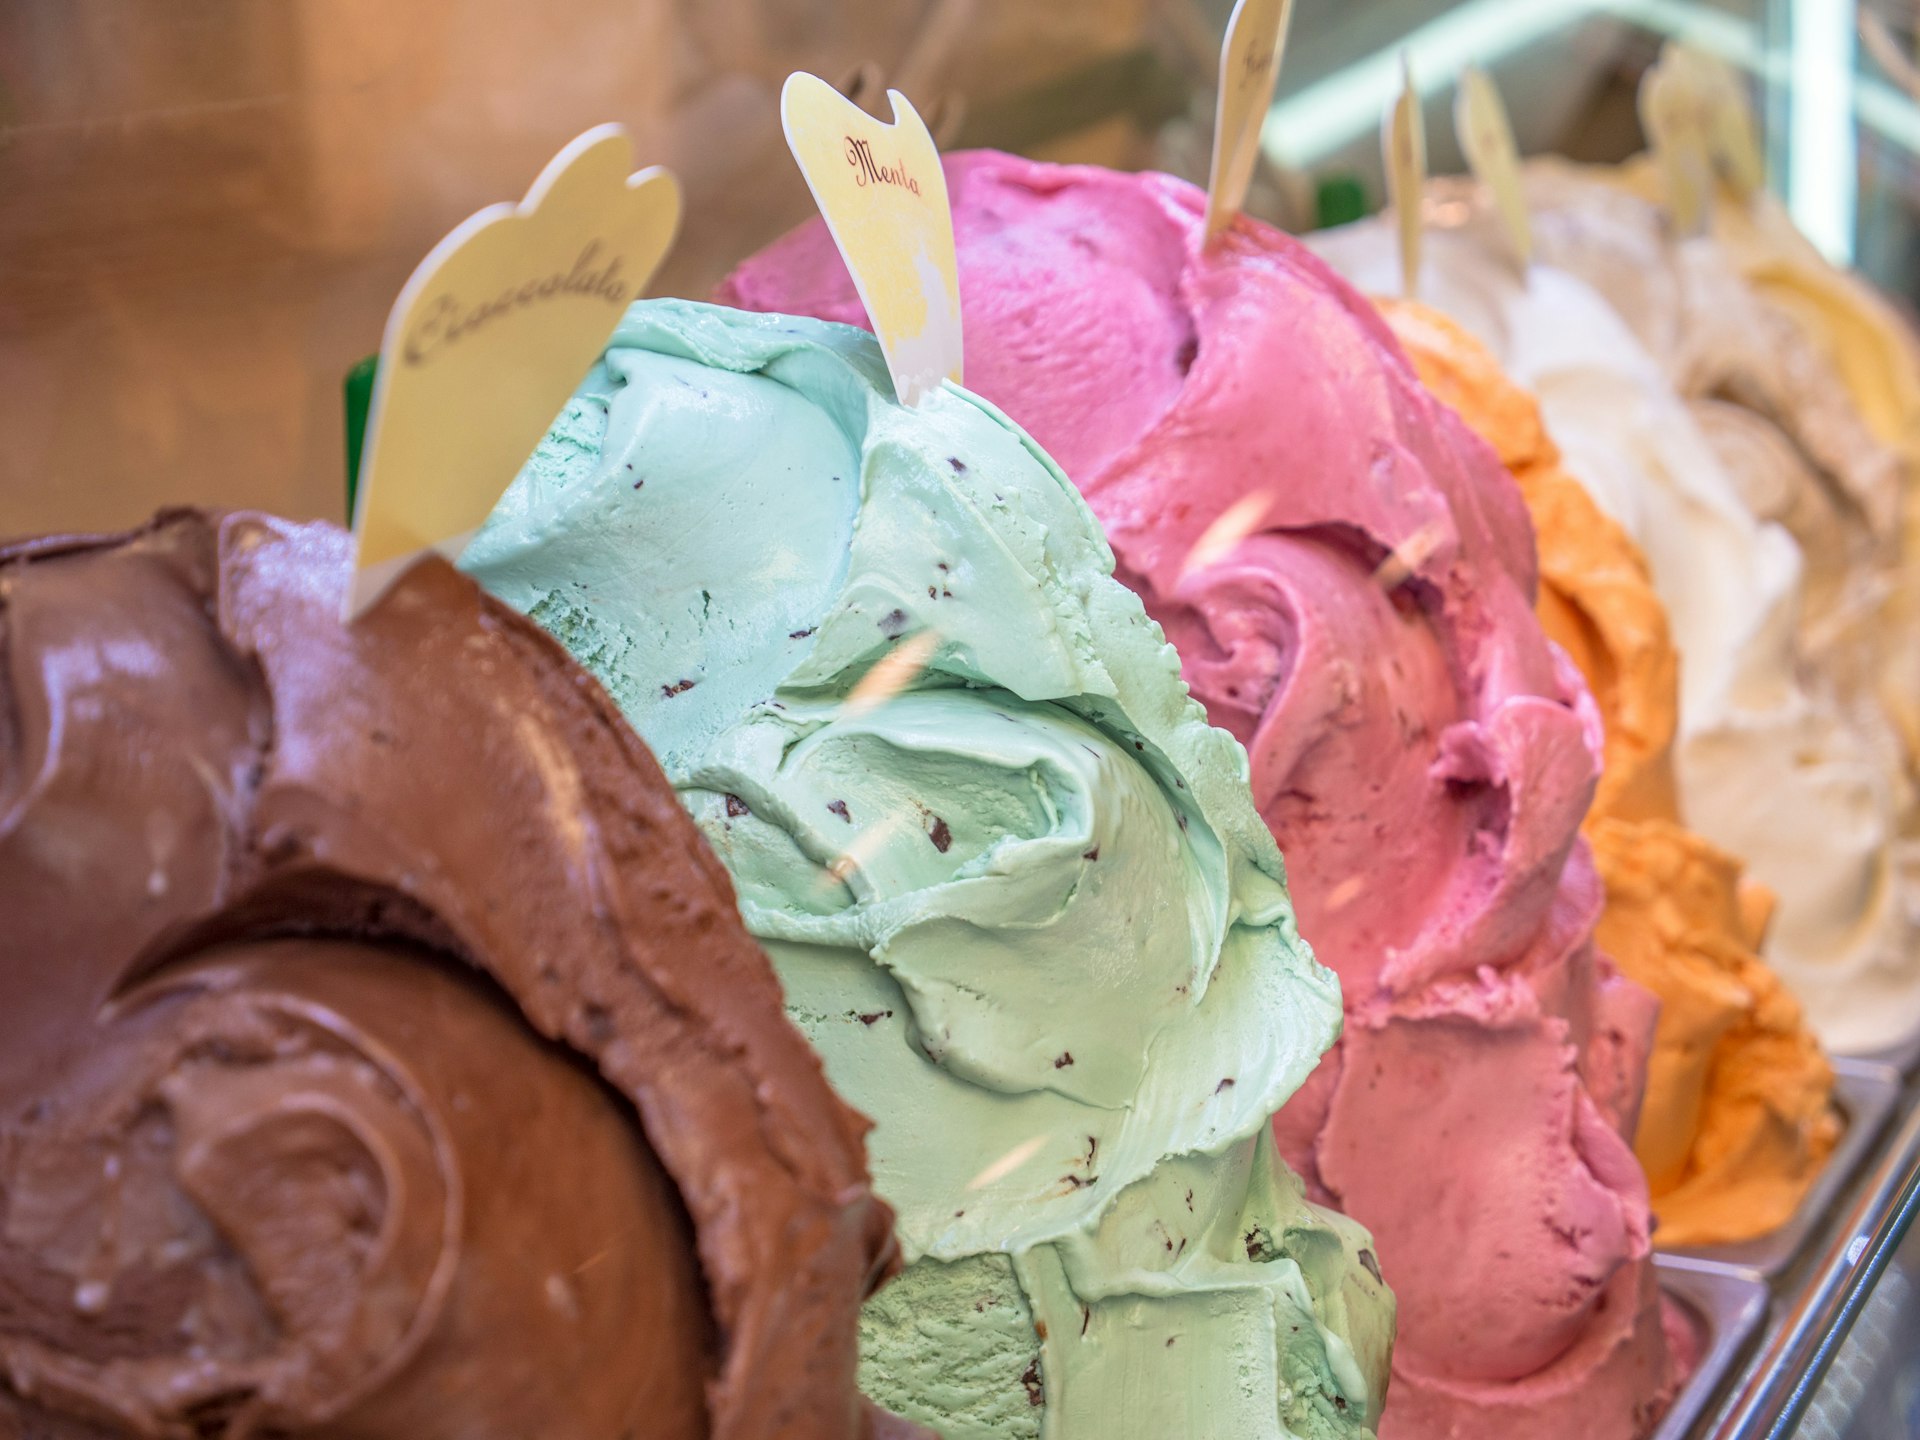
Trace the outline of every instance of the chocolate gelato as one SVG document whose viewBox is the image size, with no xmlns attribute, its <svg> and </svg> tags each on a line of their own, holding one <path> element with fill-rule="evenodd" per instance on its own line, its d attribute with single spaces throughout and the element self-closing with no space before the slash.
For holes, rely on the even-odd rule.
<svg viewBox="0 0 1920 1440">
<path fill-rule="evenodd" d="M 553 641 L 436 559 L 421 564 L 353 628 L 337 620 L 349 549 L 337 528 L 176 510 L 123 538 L 42 540 L 0 548 L 0 1435 L 613 1439 L 854 1440 L 872 1428 L 854 1389 L 856 1310 L 894 1260 L 890 1213 L 869 1191 L 860 1118 L 834 1098 L 736 913 L 731 887 L 648 754 L 597 686 Z"/>
</svg>

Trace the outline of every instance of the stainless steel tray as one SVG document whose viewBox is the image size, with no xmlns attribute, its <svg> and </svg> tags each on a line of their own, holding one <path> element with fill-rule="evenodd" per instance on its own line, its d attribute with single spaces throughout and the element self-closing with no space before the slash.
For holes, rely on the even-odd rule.
<svg viewBox="0 0 1920 1440">
<path fill-rule="evenodd" d="M 1824 1239 L 1817 1263 L 1796 1295 L 1784 1300 L 1782 1313 L 1710 1427 L 1700 1433 L 1715 1440 L 1780 1440 L 1797 1433 L 1824 1386 L 1828 1372 L 1893 1261 L 1920 1208 L 1920 1109 L 1910 1112 Z"/>
<path fill-rule="evenodd" d="M 1778 1277 L 1791 1266 L 1831 1216 L 1835 1203 L 1873 1150 L 1897 1109 L 1903 1083 L 1900 1073 L 1888 1065 L 1855 1059 L 1835 1059 L 1835 1101 L 1847 1126 L 1823 1171 L 1786 1224 L 1767 1235 L 1737 1244 L 1694 1247 L 1661 1247 L 1656 1230 L 1655 1245 L 1661 1253 L 1707 1260 L 1754 1270 L 1770 1280 Z"/>
<path fill-rule="evenodd" d="M 1760 1333 L 1768 1311 L 1770 1292 L 1765 1279 L 1753 1270 L 1685 1257 L 1661 1254 L 1654 1258 L 1662 1291 L 1685 1307 L 1702 1325 L 1707 1334 L 1698 1367 L 1677 1396 L 1650 1440 L 1686 1440 L 1710 1409 Z"/>
<path fill-rule="evenodd" d="M 1894 1044 L 1850 1058 L 1886 1065 L 1909 1077 L 1920 1071 L 1920 1028 L 1916 1028 L 1908 1037 Z"/>
</svg>

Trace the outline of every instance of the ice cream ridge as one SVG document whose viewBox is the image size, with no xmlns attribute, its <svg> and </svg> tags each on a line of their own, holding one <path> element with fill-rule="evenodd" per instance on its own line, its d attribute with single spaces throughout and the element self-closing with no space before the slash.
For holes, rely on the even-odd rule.
<svg viewBox="0 0 1920 1440">
<path fill-rule="evenodd" d="M 1796 357 L 1723 272 L 1714 281 L 1720 315 L 1699 332 L 1708 338 L 1744 327 L 1750 343 L 1701 352 L 1724 380 L 1682 387 L 1593 281 L 1620 272 L 1614 258 L 1646 233 L 1624 224 L 1576 225 L 1528 166 L 1538 257 L 1522 279 L 1509 259 L 1485 193 L 1467 180 L 1430 181 L 1419 295 L 1486 343 L 1509 376 L 1536 394 L 1567 469 L 1642 549 L 1680 656 L 1680 716 L 1674 758 L 1682 820 L 1743 862 L 1776 899 L 1762 954 L 1803 1004 L 1819 1038 L 1837 1052 L 1867 1053 L 1909 1035 L 1920 1020 L 1909 843 L 1913 794 L 1896 722 L 1858 657 L 1876 653 L 1859 628 L 1874 630 L 1887 576 L 1840 561 L 1891 540 L 1884 520 L 1898 505 L 1885 464 L 1871 461 L 1871 442 L 1832 405 L 1792 420 L 1785 403 L 1795 389 L 1832 400 L 1834 383 L 1804 350 Z M 1314 248 L 1356 283 L 1378 294 L 1403 291 L 1392 229 L 1376 220 L 1313 237 Z M 1823 448 L 1859 461 L 1844 484 L 1816 458 Z M 1598 184 L 1608 197 L 1602 216 L 1633 196 Z M 1633 265 L 1661 266 L 1658 246 L 1641 250 Z M 1602 237 L 1581 260 L 1580 233 Z"/>
<path fill-rule="evenodd" d="M 1898 455 L 1902 490 L 1900 560 L 1893 574 L 1884 618 L 1890 636 L 1911 635 L 1920 625 L 1920 569 L 1911 558 L 1920 554 L 1920 342 L 1908 320 L 1864 279 L 1829 262 L 1798 229 L 1777 197 L 1762 189 L 1743 199 L 1721 186 L 1708 213 L 1711 236 L 1724 263 L 1731 265 L 1767 310 L 1786 322 L 1794 342 L 1811 349 L 1819 364 L 1840 378 L 1852 411 L 1879 444 Z M 1883 669 L 1879 695 L 1900 725 L 1909 761 L 1920 752 L 1920 647 L 1896 642 L 1878 648 Z M 1640 156 L 1611 171 L 1586 172 L 1649 199 L 1660 199 L 1663 190 L 1649 156 Z"/>
<path fill-rule="evenodd" d="M 1661 1240 L 1678 1246 L 1754 1239 L 1790 1219 L 1838 1137 L 1831 1105 L 1833 1073 L 1791 995 L 1753 951 L 1755 924 L 1764 907 L 1743 902 L 1739 862 L 1681 826 L 1670 759 L 1677 718 L 1677 662 L 1665 616 L 1638 548 L 1563 468 L 1533 399 L 1502 374 L 1490 353 L 1457 325 L 1417 302 L 1384 300 L 1381 309 L 1430 389 L 1493 446 L 1519 485 L 1535 522 L 1541 571 L 1539 614 L 1548 635 L 1574 658 L 1594 693 L 1606 728 L 1605 766 L 1585 829 L 1608 899 L 1595 935 L 1604 952 L 1661 1000 L 1660 1019 L 1634 1148 L 1648 1173 Z"/>
<path fill-rule="evenodd" d="M 351 561 L 343 531 L 256 515 L 173 511 L 120 538 L 53 538 L 0 548 L 0 1094 L 0 1433 L 57 1437 L 213 1435 L 714 1440 L 862 1440 L 908 1433 L 869 1415 L 854 1386 L 857 1308 L 898 1257 L 862 1157 L 863 1120 L 838 1099 L 781 1008 L 775 976 L 738 922 L 729 883 L 648 754 L 597 685 L 546 636 L 437 559 L 418 566 L 351 628 L 338 619 Z"/>
<path fill-rule="evenodd" d="M 1910 770 L 1904 744 L 1920 692 L 1914 677 L 1913 631 L 1896 622 L 1896 601 L 1909 602 L 1902 520 L 1908 466 L 1900 448 L 1877 435 L 1831 353 L 1748 279 L 1734 252 L 1709 236 L 1679 237 L 1661 205 L 1616 180 L 1616 171 L 1538 160 L 1528 167 L 1527 191 L 1544 260 L 1585 278 L 1616 308 L 1687 402 L 1752 514 L 1784 525 L 1801 550 L 1805 570 L 1798 627 L 1801 650 L 1818 681 L 1833 694 L 1856 729 Z"/>
<path fill-rule="evenodd" d="M 1066 468 L 1104 525 L 1124 577 L 1178 648 L 1193 692 L 1249 749 L 1255 801 L 1285 854 L 1302 930 L 1342 978 L 1347 1024 L 1341 1043 L 1277 1120 L 1277 1134 L 1317 1194 L 1370 1227 L 1401 1307 L 1385 1436 L 1641 1436 L 1674 1384 L 1649 1253 L 1647 1186 L 1630 1148 L 1655 1004 L 1597 955 L 1591 936 L 1602 894 L 1578 828 L 1600 773 L 1600 717 L 1577 673 L 1533 618 L 1534 560 L 1525 503 L 1494 454 L 1427 393 L 1374 310 L 1293 240 L 1245 219 L 1206 249 L 1199 191 L 1168 177 L 1048 166 L 983 152 L 949 159 L 974 385 L 1007 407 Z M 858 303 L 821 230 L 808 226 L 747 262 L 722 289 L 726 299 L 859 321 Z"/>
<path fill-rule="evenodd" d="M 596 367 L 461 560 L 483 585 L 545 626 L 597 673 L 650 745 L 736 884 L 742 916 L 775 962 L 789 1005 L 843 1095 L 871 1116 L 875 1185 L 896 1211 L 906 1271 L 865 1310 L 860 1378 L 869 1397 L 953 1440 L 1370 1436 L 1381 1412 L 1393 1327 L 1393 1304 L 1365 1231 L 1313 1205 L 1277 1153 L 1268 1124 L 1340 1031 L 1339 984 L 1298 938 L 1279 855 L 1249 801 L 1243 751 L 1185 695 L 1166 639 L 1112 573 L 1113 558 L 1079 495 L 1031 440 L 990 405 L 950 383 L 902 407 L 872 337 L 849 327 L 671 300 L 632 306 Z"/>
</svg>

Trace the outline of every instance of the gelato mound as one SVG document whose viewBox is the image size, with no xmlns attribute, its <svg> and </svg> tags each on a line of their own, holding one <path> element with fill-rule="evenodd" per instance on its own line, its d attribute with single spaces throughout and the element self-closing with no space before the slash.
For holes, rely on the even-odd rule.
<svg viewBox="0 0 1920 1440">
<path fill-rule="evenodd" d="M 1505 372 L 1535 395 L 1568 470 L 1641 549 L 1681 660 L 1678 737 L 1673 754 L 1682 821 L 1745 865 L 1775 899 L 1762 953 L 1801 1002 L 1818 1037 L 1833 1050 L 1856 1054 L 1894 1043 L 1920 1022 L 1909 877 L 1911 794 L 1896 727 L 1851 659 L 1837 660 L 1814 616 L 1843 636 L 1874 580 L 1826 583 L 1810 569 L 1871 541 L 1868 516 L 1891 514 L 1884 465 L 1849 472 L 1848 485 L 1806 487 L 1809 473 L 1748 467 L 1801 449 L 1754 400 L 1762 378 L 1778 398 L 1783 366 L 1812 382 L 1812 359 L 1767 351 L 1785 332 L 1764 322 L 1747 337 L 1761 349 L 1720 348 L 1704 357 L 1725 380 L 1690 396 L 1650 351 L 1627 316 L 1589 282 L 1637 286 L 1678 298 L 1665 258 L 1641 229 L 1617 221 L 1617 205 L 1644 203 L 1598 182 L 1579 187 L 1606 198 L 1590 212 L 1552 208 L 1549 172 L 1529 167 L 1541 258 L 1521 282 L 1497 235 L 1490 199 L 1466 181 L 1432 181 L 1421 294 L 1491 350 Z M 1314 247 L 1354 281 L 1379 294 L 1401 289 L 1394 232 L 1369 222 L 1314 237 Z M 1752 305 L 1719 287 L 1726 313 L 1700 332 L 1721 342 Z M 1804 522 L 1825 550 L 1825 561 L 1803 549 L 1787 526 Z M 1821 446 L 1853 427 L 1828 408 Z M 1764 490 L 1782 506 L 1773 517 L 1751 508 Z M 1667 334 L 1675 318 L 1664 314 L 1649 322 Z M 1746 494 L 1728 463 L 1750 476 Z"/>
<path fill-rule="evenodd" d="M 1347 1024 L 1340 1044 L 1276 1121 L 1281 1142 L 1317 1194 L 1370 1227 L 1401 1304 L 1386 1436 L 1636 1436 L 1647 1429 L 1673 1385 L 1649 1255 L 1646 1185 L 1630 1148 L 1653 1022 L 1653 1001 L 1597 955 L 1591 938 L 1602 895 L 1578 827 L 1600 774 L 1601 723 L 1585 685 L 1533 618 L 1536 570 L 1525 502 L 1490 450 L 1426 393 L 1377 314 L 1291 239 L 1247 220 L 1204 250 L 1201 193 L 1178 181 L 974 154 L 949 159 L 973 382 L 1057 456 L 1102 522 L 1124 577 L 1177 647 L 1191 691 L 1248 749 L 1255 802 L 1285 854 L 1302 930 L 1342 978 Z M 806 226 L 740 267 L 721 292 L 741 304 L 861 321 L 859 304 L 821 226 Z"/>
<path fill-rule="evenodd" d="M 859 1440 L 871 1427 L 854 1385 L 856 1309 L 898 1257 L 862 1157 L 863 1121 L 838 1100 L 781 1011 L 776 981 L 736 919 L 730 886 L 648 755 L 595 684 L 548 638 L 437 560 L 420 564 L 352 628 L 338 621 L 350 560 L 342 531 L 252 515 L 170 511 L 123 538 L 36 540 L 0 552 L 0 1286 L 0 1431 L 63 1436 L 213 1434 L 703 1440 Z"/>
<path fill-rule="evenodd" d="M 1564 469 L 1531 398 L 1504 376 L 1485 349 L 1439 312 L 1397 300 L 1381 307 L 1429 387 L 1494 447 L 1522 490 L 1535 521 L 1541 568 L 1539 611 L 1545 631 L 1574 658 L 1598 699 L 1606 732 L 1605 767 L 1585 827 L 1608 899 L 1595 935 L 1604 952 L 1661 1000 L 1661 1010 L 1635 1146 L 1648 1177 L 1662 1241 L 1679 1245 L 1721 1244 L 1767 1234 L 1791 1217 L 1838 1138 L 1831 1069 L 1792 997 L 1753 951 L 1770 899 L 1742 883 L 1740 863 L 1681 826 L 1671 763 L 1678 708 L 1677 662 L 1666 620 L 1639 549 Z"/>
<path fill-rule="evenodd" d="M 976 396 L 947 385 L 910 411 L 895 400 L 877 345 L 851 327 L 657 300 L 633 306 L 568 408 L 461 560 L 482 584 L 559 636 L 617 696 L 734 879 L 743 916 L 780 971 L 789 1006 L 843 1094 L 877 1120 L 870 1144 L 878 1190 L 895 1208 L 908 1268 L 864 1313 L 861 1377 L 869 1396 L 953 1440 L 1108 1440 L 1123 1434 L 1218 1440 L 1371 1435 L 1382 1405 L 1394 1311 L 1365 1231 L 1314 1206 L 1275 1151 L 1268 1124 L 1339 1032 L 1339 985 L 1299 940 L 1278 854 L 1248 800 L 1243 752 L 1181 690 L 1176 658 L 1135 598 L 1111 578 L 1112 556 L 1075 490 L 1029 438 Z"/>
</svg>

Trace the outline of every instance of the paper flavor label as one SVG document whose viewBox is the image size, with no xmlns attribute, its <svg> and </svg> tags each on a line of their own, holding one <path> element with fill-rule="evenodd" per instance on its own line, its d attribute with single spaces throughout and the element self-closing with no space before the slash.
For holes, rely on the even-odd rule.
<svg viewBox="0 0 1920 1440">
<path fill-rule="evenodd" d="M 1269 109 L 1286 42 L 1293 5 L 1292 0 L 1238 0 L 1229 21 L 1222 50 L 1206 218 L 1206 237 L 1209 243 L 1228 228 L 1243 207 L 1259 153 L 1260 134 Z"/>
<path fill-rule="evenodd" d="M 1490 75 L 1477 67 L 1468 67 L 1461 75 L 1457 91 L 1455 117 L 1457 137 L 1473 175 L 1489 192 L 1518 267 L 1523 274 L 1531 263 L 1533 253 L 1530 220 L 1521 177 L 1520 158 L 1506 107 Z"/>
<path fill-rule="evenodd" d="M 1671 41 L 1642 80 L 1639 101 L 1642 123 L 1668 189 L 1669 206 L 1682 234 L 1698 234 L 1707 224 L 1715 180 L 1723 182 L 1743 204 L 1765 187 L 1765 166 L 1753 113 L 1738 75 L 1725 61 L 1692 45 Z"/>
<path fill-rule="evenodd" d="M 937 147 L 918 113 L 902 93 L 888 90 L 894 122 L 877 121 L 816 76 L 801 71 L 790 76 L 782 92 L 782 118 L 787 141 L 849 271 L 881 345 L 899 400 L 911 407 L 945 379 L 962 379 L 962 327 L 953 225 L 945 179 Z"/>
<path fill-rule="evenodd" d="M 455 558 L 530 456 L 672 244 L 682 208 L 675 178 L 657 167 L 632 174 L 632 147 L 623 129 L 608 124 L 589 131 L 566 146 L 545 168 L 522 201 L 488 207 L 457 227 L 418 266 L 394 303 L 383 338 L 354 508 L 355 570 L 345 610 L 348 620 L 366 610 L 407 567 L 432 550 Z"/>
<path fill-rule="evenodd" d="M 1640 120 L 1661 175 L 1669 213 L 1678 232 L 1685 237 L 1703 233 L 1710 216 L 1714 172 L 1705 99 L 1697 74 L 1670 46 L 1643 78 L 1637 99 Z"/>
<path fill-rule="evenodd" d="M 1681 46 L 1705 94 L 1707 141 L 1717 174 L 1744 204 L 1765 187 L 1765 164 L 1754 116 L 1745 88 L 1735 70 L 1721 58 L 1690 46 Z"/>
<path fill-rule="evenodd" d="M 1383 124 L 1383 146 L 1389 200 L 1396 214 L 1404 293 L 1409 299 L 1417 296 L 1421 252 L 1423 194 L 1427 171 L 1424 118 L 1409 61 L 1403 56 L 1403 92 L 1392 102 Z"/>
</svg>

